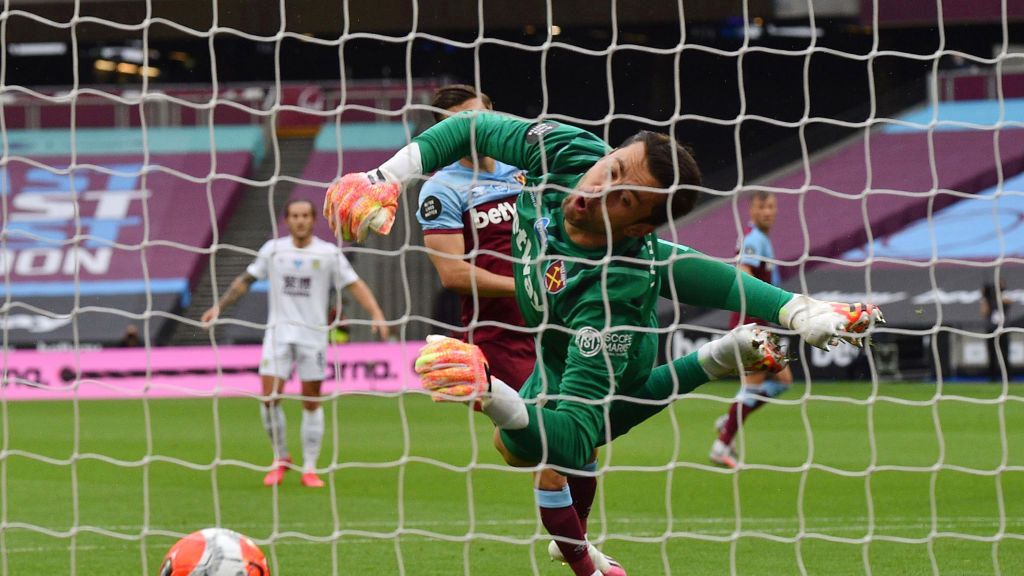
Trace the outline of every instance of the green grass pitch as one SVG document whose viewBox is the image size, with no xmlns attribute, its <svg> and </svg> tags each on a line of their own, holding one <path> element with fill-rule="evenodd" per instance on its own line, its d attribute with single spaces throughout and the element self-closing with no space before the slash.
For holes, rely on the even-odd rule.
<svg viewBox="0 0 1024 576">
<path fill-rule="evenodd" d="M 529 474 L 499 466 L 486 419 L 458 405 L 434 405 L 419 394 L 396 397 L 344 396 L 327 404 L 328 432 L 320 465 L 334 465 L 326 490 L 303 489 L 292 472 L 278 491 L 261 486 L 270 450 L 252 399 L 8 403 L 1 406 L 3 452 L 0 456 L 0 575 L 153 575 L 176 535 L 216 524 L 235 529 L 259 541 L 277 575 L 360 574 L 453 575 L 570 574 L 567 568 L 548 561 L 545 536 L 534 509 Z M 836 399 L 866 400 L 873 390 L 868 383 L 814 383 L 812 401 L 767 407 L 751 419 L 744 433 L 746 469 L 736 473 L 706 467 L 714 417 L 723 412 L 736 383 L 706 386 L 601 452 L 606 467 L 590 524 L 590 536 L 636 575 L 801 574 L 893 574 L 1024 574 L 1024 399 L 1017 388 L 1000 404 L 1001 387 L 985 385 L 945 385 L 937 404 L 935 384 L 881 384 L 877 402 L 856 404 Z M 288 401 L 289 445 L 298 453 L 299 403 Z M 797 385 L 783 399 L 799 400 L 808 390 Z"/>
</svg>

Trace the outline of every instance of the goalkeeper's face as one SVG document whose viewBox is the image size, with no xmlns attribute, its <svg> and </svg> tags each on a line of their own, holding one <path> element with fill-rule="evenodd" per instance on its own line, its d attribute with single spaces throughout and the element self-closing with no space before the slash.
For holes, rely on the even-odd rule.
<svg viewBox="0 0 1024 576">
<path fill-rule="evenodd" d="M 641 188 L 659 188 L 659 184 L 648 168 L 645 153 L 645 145 L 641 142 L 636 142 L 628 146 L 617 149 L 594 164 L 580 180 L 574 193 L 567 195 L 562 204 L 565 221 L 571 227 L 583 232 L 607 238 L 609 232 L 614 243 L 625 237 L 640 237 L 652 231 L 655 227 L 647 222 L 655 209 L 661 208 L 666 200 L 666 195 Z"/>
</svg>

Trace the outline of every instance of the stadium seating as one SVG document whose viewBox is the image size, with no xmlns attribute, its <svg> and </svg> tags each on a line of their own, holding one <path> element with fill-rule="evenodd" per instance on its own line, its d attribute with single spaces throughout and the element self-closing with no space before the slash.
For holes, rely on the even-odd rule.
<svg viewBox="0 0 1024 576">
<path fill-rule="evenodd" d="M 863 245 L 868 239 L 866 222 L 874 238 L 890 234 L 927 215 L 930 203 L 934 211 L 958 201 L 963 197 L 944 192 L 948 190 L 971 195 L 997 184 L 996 156 L 1001 158 L 1003 174 L 1009 176 L 1024 172 L 1024 129 L 1009 127 L 995 133 L 990 130 L 955 130 L 956 126 L 944 126 L 930 134 L 922 129 L 896 125 L 887 129 L 868 133 L 811 159 L 806 171 L 801 163 L 779 177 L 762 184 L 778 191 L 779 214 L 772 236 L 777 258 L 794 263 L 809 255 L 808 267 Z M 675 232 L 679 241 L 712 255 L 725 258 L 735 257 L 736 245 L 747 219 L 745 202 L 724 201 L 681 224 Z M 998 106 L 994 101 L 987 104 L 944 103 L 940 120 L 991 123 L 998 119 Z M 932 115 L 925 109 L 899 119 L 904 122 L 928 122 Z M 1006 102 L 1010 110 L 1024 109 L 1024 100 Z M 796 271 L 783 267 L 783 276 Z"/>
<path fill-rule="evenodd" d="M 810 183 L 832 191 L 811 188 L 801 206 L 800 197 L 786 192 L 800 189 L 804 170 L 799 167 L 766 185 L 786 189 L 778 193 L 779 215 L 771 234 L 779 260 L 797 262 L 803 253 L 823 258 L 807 260 L 802 280 L 797 266 L 782 267 L 785 288 L 832 300 L 870 300 L 885 307 L 889 327 L 921 331 L 923 335 L 889 336 L 904 371 L 916 364 L 935 372 L 928 332 L 938 325 L 979 332 L 987 329 L 979 310 L 981 285 L 994 282 L 996 268 L 1014 300 L 1024 297 L 1024 229 L 1024 129 L 1011 126 L 996 132 L 977 127 L 994 126 L 999 120 L 1023 117 L 1024 99 L 997 101 L 943 102 L 935 111 L 928 107 L 910 112 L 867 137 L 871 156 L 872 195 L 866 201 L 856 196 L 867 186 L 864 137 L 810 162 Z M 727 201 L 677 229 L 681 241 L 722 258 L 734 257 L 739 224 L 747 224 L 746 205 Z M 953 358 L 952 374 L 961 373 L 962 346 L 973 345 L 970 339 L 940 334 L 938 350 L 945 363 Z M 934 118 L 940 123 L 933 126 L 937 189 L 930 219 L 928 209 L 932 180 L 926 127 Z M 688 317 L 684 321 L 714 328 L 727 328 L 730 314 L 715 312 Z M 809 363 L 821 375 L 835 375 L 836 364 L 853 360 L 820 355 Z M 1006 326 L 1020 326 L 1024 311 L 1020 305 L 1011 307 Z M 1002 186 L 995 164 L 997 149 L 1002 158 Z M 873 241 L 868 245 L 864 218 L 869 222 Z M 673 312 L 666 307 L 662 319 L 670 322 Z M 800 224 L 801 214 L 806 223 L 807 239 Z M 888 188 L 910 192 L 886 193 Z"/>
<path fill-rule="evenodd" d="M 262 132 L 258 127 L 226 126 L 214 130 L 215 154 L 210 151 L 211 136 L 208 128 L 153 128 L 144 133 L 137 129 L 78 129 L 73 144 L 69 130 L 8 131 L 11 155 L 3 178 L 9 215 L 2 270 L 10 281 L 0 289 L 11 297 L 6 320 L 11 344 L 28 347 L 41 342 L 75 342 L 116 345 L 128 324 L 145 325 L 152 337 L 160 335 L 166 324 L 166 315 L 188 304 L 190 286 L 207 260 L 203 252 L 210 244 L 215 226 L 225 225 L 240 191 L 240 180 L 263 151 Z M 81 229 L 76 229 L 75 216 L 81 221 Z"/>
</svg>

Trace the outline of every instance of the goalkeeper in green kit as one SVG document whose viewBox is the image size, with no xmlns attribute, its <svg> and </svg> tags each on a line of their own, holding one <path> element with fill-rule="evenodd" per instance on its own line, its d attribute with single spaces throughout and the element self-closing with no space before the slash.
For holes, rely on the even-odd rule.
<svg viewBox="0 0 1024 576">
<path fill-rule="evenodd" d="M 613 150 L 591 132 L 549 121 L 529 122 L 487 112 L 467 112 L 445 120 L 426 131 L 373 172 L 348 174 L 328 190 L 323 209 L 337 235 L 361 241 L 370 229 L 386 235 L 394 221 L 398 197 L 406 182 L 467 156 L 488 156 L 528 171 L 527 187 L 517 200 L 512 242 L 517 301 L 528 326 L 537 329 L 538 364 L 519 392 L 489 375 L 487 363 L 500 363 L 501 358 L 485 358 L 476 346 L 432 335 L 415 364 L 423 385 L 438 400 L 471 402 L 495 422 L 495 447 L 512 466 L 538 467 L 534 482 L 543 525 L 555 538 L 552 555 L 567 562 L 576 575 L 625 575 L 625 570 L 586 542 L 586 521 L 594 494 L 570 492 L 567 476 L 594 477 L 597 449 L 663 409 L 671 401 L 710 380 L 749 370 L 781 370 L 786 361 L 771 335 L 751 325 L 742 326 L 681 359 L 655 368 L 658 346 L 656 308 L 659 296 L 697 306 L 745 312 L 793 330 L 810 344 L 824 349 L 843 339 L 855 344 L 870 325 L 884 321 L 877 306 L 829 303 L 783 291 L 691 249 L 658 239 L 654 229 L 691 211 L 701 182 L 700 171 L 690 152 L 665 135 L 642 131 Z"/>
</svg>

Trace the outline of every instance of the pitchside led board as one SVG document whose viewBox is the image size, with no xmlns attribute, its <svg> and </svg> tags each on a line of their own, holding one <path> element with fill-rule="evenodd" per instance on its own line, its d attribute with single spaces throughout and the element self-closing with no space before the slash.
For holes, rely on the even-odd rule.
<svg viewBox="0 0 1024 576">
<path fill-rule="evenodd" d="M 0 255 L 0 268 L 5 280 L 0 290 L 10 301 L 8 313 L 1 318 L 10 345 L 24 347 L 50 342 L 116 344 L 130 323 L 146 327 L 154 338 L 166 328 L 166 315 L 188 304 L 189 288 L 207 261 L 201 252 L 210 245 L 214 225 L 225 224 L 242 188 L 231 178 L 245 176 L 262 150 L 262 136 L 258 127 L 215 127 L 213 139 L 216 152 L 211 152 L 209 128 L 149 128 L 145 142 L 139 129 L 78 129 L 73 144 L 69 130 L 9 131 L 10 155 L 0 182 L 7 215 L 6 243 Z M 68 171 L 73 153 L 76 167 Z M 149 312 L 147 325 L 140 318 Z"/>
</svg>

